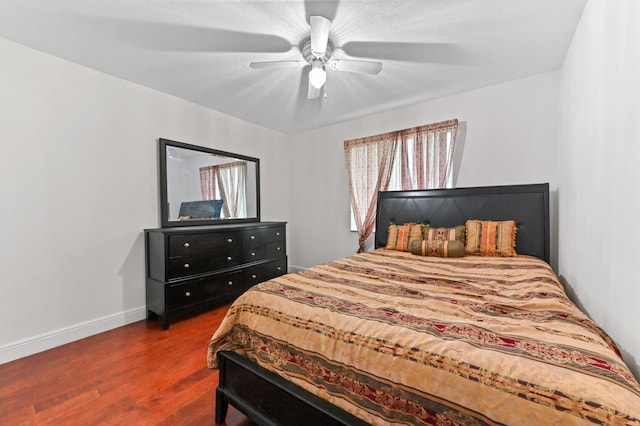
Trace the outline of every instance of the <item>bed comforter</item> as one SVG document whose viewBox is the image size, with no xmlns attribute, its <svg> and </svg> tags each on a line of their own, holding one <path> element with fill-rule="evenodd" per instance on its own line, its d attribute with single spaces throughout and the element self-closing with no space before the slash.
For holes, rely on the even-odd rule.
<svg viewBox="0 0 640 426">
<path fill-rule="evenodd" d="M 612 340 L 570 301 L 548 264 L 538 259 L 522 255 L 514 258 L 470 257 L 455 259 L 414 256 L 406 252 L 378 250 L 331 262 L 259 284 L 236 300 L 209 344 L 208 365 L 215 369 L 217 351 L 234 351 L 370 423 L 375 424 L 537 424 L 640 424 L 640 387 L 621 358 Z"/>
</svg>

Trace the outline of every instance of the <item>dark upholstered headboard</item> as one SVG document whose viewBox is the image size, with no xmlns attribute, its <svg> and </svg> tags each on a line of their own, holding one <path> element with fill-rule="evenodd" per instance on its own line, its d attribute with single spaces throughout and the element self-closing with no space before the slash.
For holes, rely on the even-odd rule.
<svg viewBox="0 0 640 426">
<path fill-rule="evenodd" d="M 389 224 L 424 223 L 433 227 L 451 227 L 464 224 L 468 219 L 489 220 L 514 220 L 517 226 L 516 241 L 516 253 L 535 256 L 549 263 L 550 257 L 549 226 L 549 184 L 539 184 L 445 189 L 379 192 L 378 196 L 375 241 L 376 249 L 386 245 Z"/>
</svg>

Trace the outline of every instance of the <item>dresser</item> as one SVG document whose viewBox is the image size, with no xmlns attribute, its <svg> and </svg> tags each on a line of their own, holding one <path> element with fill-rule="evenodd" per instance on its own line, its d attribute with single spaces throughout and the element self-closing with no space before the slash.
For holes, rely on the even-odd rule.
<svg viewBox="0 0 640 426">
<path fill-rule="evenodd" d="M 286 239 L 286 222 L 257 222 L 251 223 L 205 226 L 145 229 L 146 269 L 146 300 L 149 319 L 160 317 L 163 329 L 167 330 L 172 321 L 199 313 L 233 300 L 255 284 L 285 274 L 287 270 Z"/>
</svg>

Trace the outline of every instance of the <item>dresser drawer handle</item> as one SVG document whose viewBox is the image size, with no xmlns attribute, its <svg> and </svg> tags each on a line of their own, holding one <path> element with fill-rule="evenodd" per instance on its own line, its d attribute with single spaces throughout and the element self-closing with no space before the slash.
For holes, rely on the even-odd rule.
<svg viewBox="0 0 640 426">
<path fill-rule="evenodd" d="M 280 232 L 276 232 L 276 236 L 280 236 L 281 235 Z"/>
<path fill-rule="evenodd" d="M 185 269 L 189 269 L 190 268 L 190 264 L 186 263 L 183 265 Z"/>
<path fill-rule="evenodd" d="M 233 260 L 232 259 L 232 257 L 228 256 L 226 259 L 229 261 Z"/>
<path fill-rule="evenodd" d="M 185 291 L 185 296 L 188 297 L 192 296 L 191 295 L 191 293 L 187 291 L 186 293 Z"/>
<path fill-rule="evenodd" d="M 227 285 L 230 286 L 234 285 L 233 284 L 233 281 L 228 281 Z"/>
<path fill-rule="evenodd" d="M 229 238 L 227 240 L 228 243 L 232 243 L 233 241 L 233 239 Z"/>
<path fill-rule="evenodd" d="M 258 278 L 257 277 L 257 275 L 253 274 L 252 274 L 251 278 L 254 279 Z"/>
<path fill-rule="evenodd" d="M 186 242 L 182 245 L 186 248 L 190 247 L 190 243 L 188 242 Z"/>
<path fill-rule="evenodd" d="M 276 249 L 278 251 L 282 250 L 280 249 L 282 248 L 278 246 Z"/>
<path fill-rule="evenodd" d="M 255 240 L 255 235 L 251 235 L 250 238 L 251 240 Z"/>
<path fill-rule="evenodd" d="M 279 265 L 277 268 L 278 271 L 281 271 L 282 269 L 281 265 L 280 267 Z"/>
<path fill-rule="evenodd" d="M 251 256 L 255 256 L 257 254 L 255 252 L 251 252 Z"/>
</svg>

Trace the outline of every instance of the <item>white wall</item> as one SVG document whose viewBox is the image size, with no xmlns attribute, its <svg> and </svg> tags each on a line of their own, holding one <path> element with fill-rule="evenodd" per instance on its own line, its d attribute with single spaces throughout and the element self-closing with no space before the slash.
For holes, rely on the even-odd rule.
<svg viewBox="0 0 640 426">
<path fill-rule="evenodd" d="M 466 125 L 466 135 L 456 187 L 549 182 L 551 190 L 555 192 L 557 163 L 553 154 L 557 145 L 558 119 L 558 94 L 559 72 L 552 72 L 379 114 L 292 136 L 291 153 L 291 219 L 289 230 L 294 237 L 289 248 L 290 264 L 296 267 L 306 267 L 356 253 L 358 246 L 357 233 L 349 231 L 350 205 L 342 141 L 455 118 Z M 372 246 L 374 238 L 370 238 L 368 246 Z M 552 245 L 552 257 L 556 253 Z"/>
<path fill-rule="evenodd" d="M 640 2 L 633 0 L 589 0 L 562 69 L 561 140 L 558 159 L 559 167 L 559 274 L 584 309 L 620 346 L 636 377 L 640 377 L 640 318 L 637 313 L 640 299 L 640 279 L 638 273 L 638 245 L 640 234 L 637 224 L 640 217 L 640 85 Z"/>
<path fill-rule="evenodd" d="M 287 220 L 289 211 L 288 153 L 286 136 L 125 81 L 82 67 L 5 40 L 0 39 L 0 135 L 3 139 L 0 161 L 0 233 L 2 240 L 0 247 L 0 324 L 0 363 L 5 361 L 145 317 L 143 228 L 159 227 L 157 159 L 157 138 L 162 137 L 261 158 L 262 216 L 264 220 Z"/>
</svg>

